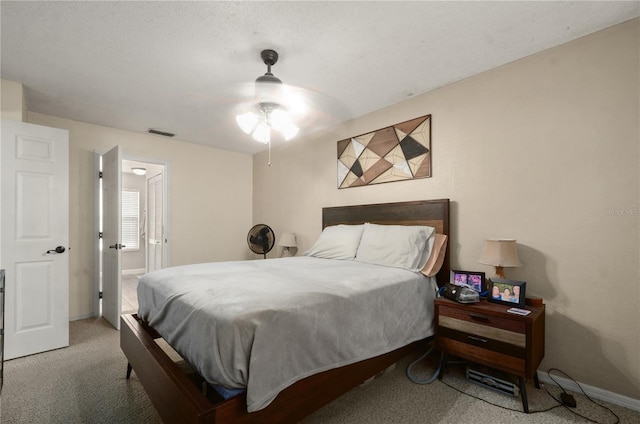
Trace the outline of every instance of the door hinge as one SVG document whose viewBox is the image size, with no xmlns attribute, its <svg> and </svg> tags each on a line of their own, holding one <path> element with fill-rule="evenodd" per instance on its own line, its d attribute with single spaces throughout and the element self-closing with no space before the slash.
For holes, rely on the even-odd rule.
<svg viewBox="0 0 640 424">
<path fill-rule="evenodd" d="M 99 299 L 102 299 L 103 297 L 103 292 L 101 291 L 99 291 Z"/>
<path fill-rule="evenodd" d="M 101 171 L 99 171 L 98 174 L 99 179 L 103 178 L 103 172 Z"/>
<path fill-rule="evenodd" d="M 103 232 L 98 232 L 98 238 L 101 239 L 103 238 Z"/>
</svg>

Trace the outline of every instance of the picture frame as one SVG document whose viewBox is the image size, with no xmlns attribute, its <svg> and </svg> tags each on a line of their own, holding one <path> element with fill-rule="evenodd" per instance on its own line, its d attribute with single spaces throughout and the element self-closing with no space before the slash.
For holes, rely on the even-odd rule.
<svg viewBox="0 0 640 424">
<path fill-rule="evenodd" d="M 487 296 L 487 302 L 495 303 L 522 308 L 525 306 L 526 296 L 526 282 L 495 278 L 490 280 L 489 287 L 489 292 Z"/>
<path fill-rule="evenodd" d="M 450 283 L 457 285 L 465 285 L 470 287 L 480 293 L 484 293 L 487 289 L 486 284 L 485 273 L 483 272 L 470 271 L 454 270 L 450 270 Z"/>
</svg>

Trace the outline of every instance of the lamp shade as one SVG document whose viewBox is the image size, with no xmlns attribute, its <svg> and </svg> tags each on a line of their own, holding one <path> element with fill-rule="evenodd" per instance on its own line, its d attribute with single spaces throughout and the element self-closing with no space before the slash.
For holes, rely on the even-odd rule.
<svg viewBox="0 0 640 424">
<path fill-rule="evenodd" d="M 518 267 L 522 265 L 517 254 L 516 240 L 512 239 L 487 239 L 485 242 L 482 254 L 479 262 L 483 264 L 504 267 Z"/>
<path fill-rule="evenodd" d="M 518 267 L 522 265 L 518 257 L 516 246 L 516 240 L 512 239 L 486 239 L 481 257 L 479 262 L 483 264 L 495 266 L 496 277 L 503 279 L 505 278 L 504 267 Z"/>
<path fill-rule="evenodd" d="M 279 245 L 279 246 L 286 247 L 297 247 L 296 240 L 296 235 L 293 233 L 284 233 L 280 236 Z"/>
</svg>

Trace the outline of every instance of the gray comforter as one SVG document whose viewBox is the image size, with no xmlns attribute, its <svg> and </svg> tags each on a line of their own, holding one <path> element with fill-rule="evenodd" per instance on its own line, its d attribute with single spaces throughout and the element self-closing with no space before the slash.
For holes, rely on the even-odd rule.
<svg viewBox="0 0 640 424">
<path fill-rule="evenodd" d="M 276 259 L 211 263 L 169 268 L 147 274 L 140 280 L 138 288 L 139 314 L 209 382 L 232 388 L 246 387 L 249 413 L 264 408 L 286 387 L 312 374 L 377 356 L 433 334 L 433 301 L 436 289 L 435 280 L 406 270 L 358 262 L 302 257 Z"/>
</svg>

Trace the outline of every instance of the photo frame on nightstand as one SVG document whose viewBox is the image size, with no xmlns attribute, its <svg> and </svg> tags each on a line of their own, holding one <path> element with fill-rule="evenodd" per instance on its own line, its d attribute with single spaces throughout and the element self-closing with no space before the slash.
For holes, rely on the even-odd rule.
<svg viewBox="0 0 640 424">
<path fill-rule="evenodd" d="M 489 283 L 487 299 L 488 302 L 496 303 L 510 306 L 522 308 L 525 306 L 526 296 L 526 282 L 502 279 L 496 278 L 492 278 Z"/>
<path fill-rule="evenodd" d="M 450 270 L 450 282 L 451 284 L 468 286 L 478 292 L 481 293 L 485 292 L 487 289 L 486 285 L 485 272 L 466 271 L 456 270 Z"/>
</svg>

